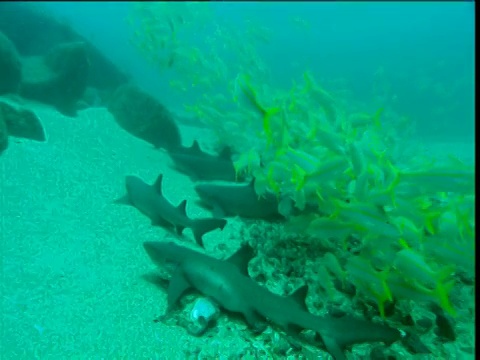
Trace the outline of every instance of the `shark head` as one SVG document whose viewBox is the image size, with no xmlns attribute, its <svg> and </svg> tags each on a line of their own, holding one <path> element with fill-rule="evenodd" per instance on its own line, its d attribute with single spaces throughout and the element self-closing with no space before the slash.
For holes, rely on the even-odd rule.
<svg viewBox="0 0 480 360">
<path fill-rule="evenodd" d="M 126 187 L 128 194 L 132 194 L 134 192 L 138 189 L 141 189 L 148 185 L 141 179 L 135 176 L 126 176 L 125 181 Z"/>
<path fill-rule="evenodd" d="M 168 255 L 167 253 L 168 251 L 171 247 L 171 242 L 166 243 L 160 242 L 144 242 L 143 245 L 148 255 L 154 263 L 158 265 L 162 265 L 165 261 Z"/>
</svg>

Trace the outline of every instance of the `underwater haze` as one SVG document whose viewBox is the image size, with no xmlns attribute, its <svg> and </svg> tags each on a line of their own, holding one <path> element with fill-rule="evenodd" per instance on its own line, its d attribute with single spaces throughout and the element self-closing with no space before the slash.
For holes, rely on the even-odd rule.
<svg viewBox="0 0 480 360">
<path fill-rule="evenodd" d="M 0 2 L 0 309 L 1 360 L 46 359 L 336 359 L 475 359 L 475 347 L 475 31 L 475 2 Z"/>
<path fill-rule="evenodd" d="M 462 2 L 272 2 L 217 2 L 210 5 L 214 17 L 204 31 L 206 37 L 214 28 L 213 24 L 226 21 L 242 35 L 245 19 L 268 29 L 269 39 L 260 46 L 259 51 L 271 73 L 272 84 L 286 87 L 290 86 L 292 79 L 308 68 L 328 83 L 341 79 L 348 82 L 348 87 L 354 97 L 369 102 L 374 94 L 374 86 L 380 86 L 387 94 L 380 94 L 398 111 L 416 121 L 421 135 L 437 139 L 451 139 L 473 142 L 474 126 L 474 87 L 475 35 L 474 2 Z M 127 25 L 126 20 L 134 3 L 63 3 L 44 3 L 53 12 L 69 23 L 129 73 L 148 91 L 180 106 L 184 100 L 172 95 L 162 80 L 170 74 L 159 74 L 130 44 L 132 28 Z M 198 37 L 203 35 L 185 33 L 186 40 L 201 46 Z"/>
</svg>

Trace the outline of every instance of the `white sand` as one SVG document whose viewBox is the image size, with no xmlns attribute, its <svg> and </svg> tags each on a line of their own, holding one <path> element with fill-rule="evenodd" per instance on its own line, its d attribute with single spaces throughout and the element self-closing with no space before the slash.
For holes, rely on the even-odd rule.
<svg viewBox="0 0 480 360">
<path fill-rule="evenodd" d="M 185 359 L 184 351 L 201 347 L 207 340 L 188 336 L 183 328 L 152 322 L 165 311 L 166 293 L 141 277 L 155 269 L 142 246 L 142 241 L 164 239 L 172 236 L 160 228 L 151 226 L 149 220 L 132 207 L 111 204 L 114 199 L 124 194 L 124 178 L 128 173 L 137 175 L 152 183 L 160 172 L 164 173 L 164 193 L 175 205 L 185 198 L 189 199 L 186 212 L 193 217 L 210 215 L 194 204 L 195 194 L 190 180 L 169 168 L 167 155 L 122 130 L 105 109 L 90 109 L 81 112 L 77 118 L 68 118 L 45 106 L 33 105 L 47 132 L 48 142 L 42 143 L 11 138 L 10 145 L 0 158 L 1 174 L 0 190 L 2 274 L 1 286 L 2 302 L 2 359 Z M 214 246 L 224 242 L 232 252 L 240 242 L 230 240 L 230 233 L 239 227 L 230 220 L 224 232 L 216 231 L 205 235 L 205 247 L 210 254 L 223 255 Z M 229 352 L 233 338 L 218 344 L 218 353 Z M 191 230 L 186 230 L 184 242 L 193 245 Z M 187 137 L 184 142 L 188 145 L 192 140 Z"/>
</svg>

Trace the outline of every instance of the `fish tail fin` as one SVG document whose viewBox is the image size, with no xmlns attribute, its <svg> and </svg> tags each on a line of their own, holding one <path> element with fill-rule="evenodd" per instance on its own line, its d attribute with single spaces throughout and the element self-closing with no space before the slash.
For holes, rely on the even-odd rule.
<svg viewBox="0 0 480 360">
<path fill-rule="evenodd" d="M 193 220 L 193 223 L 191 227 L 194 235 L 195 240 L 197 244 L 203 247 L 203 238 L 202 240 L 203 235 L 207 233 L 216 229 L 223 229 L 227 222 L 225 219 L 207 218 L 209 219 L 199 219 Z"/>
<path fill-rule="evenodd" d="M 296 191 L 298 191 L 302 190 L 305 184 L 306 178 L 305 180 L 306 173 L 301 167 L 296 164 L 294 164 L 292 171 L 292 175 L 291 182 L 296 185 Z"/>
<path fill-rule="evenodd" d="M 271 107 L 273 108 L 265 109 L 263 107 L 263 120 L 262 118 L 263 127 L 265 134 L 267 138 L 267 144 L 269 145 L 273 143 L 274 139 L 273 131 L 272 128 L 271 123 L 271 119 L 274 115 L 278 114 L 281 110 L 281 108 L 279 107 Z"/>
<path fill-rule="evenodd" d="M 381 123 L 380 118 L 384 110 L 384 108 L 382 107 L 380 108 L 379 108 L 373 116 L 372 119 L 374 124 L 377 129 L 380 129 L 381 127 Z"/>
<path fill-rule="evenodd" d="M 457 312 L 451 303 L 449 297 L 449 295 L 455 284 L 455 280 L 451 280 L 446 282 L 438 282 L 435 289 L 435 295 L 437 298 L 440 305 L 446 312 L 452 316 L 456 316 Z"/>
</svg>

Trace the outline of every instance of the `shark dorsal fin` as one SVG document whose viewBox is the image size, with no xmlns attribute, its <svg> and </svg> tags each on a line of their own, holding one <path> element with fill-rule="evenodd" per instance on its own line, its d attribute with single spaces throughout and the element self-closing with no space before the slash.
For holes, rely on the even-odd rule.
<svg viewBox="0 0 480 360">
<path fill-rule="evenodd" d="M 308 311 L 306 304 L 306 300 L 308 289 L 308 285 L 303 285 L 296 290 L 291 294 L 288 296 L 297 303 L 303 310 Z"/>
<path fill-rule="evenodd" d="M 162 182 L 163 176 L 161 173 L 157 178 L 153 186 L 156 192 L 161 196 L 162 196 Z"/>
<path fill-rule="evenodd" d="M 234 254 L 229 257 L 226 261 L 236 266 L 242 274 L 248 276 L 248 265 L 250 261 L 254 255 L 254 251 L 251 246 L 247 244 L 243 244 L 241 248 L 237 250 Z"/>
<path fill-rule="evenodd" d="M 191 153 L 202 153 L 202 151 L 197 140 L 194 140 L 193 143 L 190 148 Z"/>
<path fill-rule="evenodd" d="M 186 216 L 186 210 L 187 200 L 183 200 L 177 207 L 177 211 L 178 209 L 179 211 L 182 215 Z"/>
<path fill-rule="evenodd" d="M 224 158 L 222 159 L 230 160 L 231 158 L 232 153 L 231 152 L 231 148 L 229 146 L 225 146 L 219 154 L 219 158 Z"/>
</svg>

